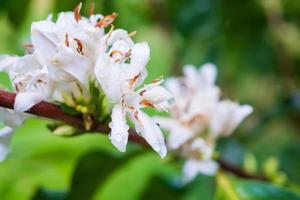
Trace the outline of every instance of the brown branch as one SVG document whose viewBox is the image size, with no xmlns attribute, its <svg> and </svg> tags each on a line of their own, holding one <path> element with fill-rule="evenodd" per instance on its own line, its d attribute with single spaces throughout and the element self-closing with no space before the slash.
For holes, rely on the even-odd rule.
<svg viewBox="0 0 300 200">
<path fill-rule="evenodd" d="M 50 103 L 46 102 L 42 102 L 29 109 L 27 113 L 50 119 L 61 121 L 82 129 L 84 129 L 84 124 L 82 118 L 83 117 L 70 115 L 63 112 L 57 105 Z M 260 175 L 255 175 L 249 174 L 241 169 L 221 159 L 217 161 L 222 169 L 242 178 L 262 180 L 266 181 L 266 178 Z M 8 108 L 9 109 L 13 109 L 15 98 L 17 94 L 1 90 L 0 90 L 0 107 Z M 129 141 L 139 144 L 145 147 L 149 148 L 148 143 L 132 129 L 130 129 L 129 133 Z M 95 126 L 95 128 L 91 131 L 96 131 L 105 134 L 107 134 L 111 131 L 107 124 L 99 124 Z"/>
<path fill-rule="evenodd" d="M 267 181 L 267 178 L 264 176 L 260 174 L 250 174 L 246 172 L 240 168 L 232 164 L 227 162 L 227 161 L 221 159 L 217 160 L 217 161 L 220 166 L 222 170 L 230 172 L 239 177 L 247 179 L 254 179 L 263 181 Z"/>
</svg>

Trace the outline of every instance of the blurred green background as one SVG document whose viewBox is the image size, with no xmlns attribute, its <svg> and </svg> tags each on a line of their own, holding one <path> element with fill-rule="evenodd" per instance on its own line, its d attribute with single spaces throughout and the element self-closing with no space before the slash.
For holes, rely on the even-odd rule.
<svg viewBox="0 0 300 200">
<path fill-rule="evenodd" d="M 254 181 L 242 180 L 225 173 L 219 175 L 215 178 L 200 176 L 193 182 L 186 186 L 180 185 L 180 163 L 170 164 L 170 157 L 162 160 L 153 152 L 144 151 L 138 146 L 131 144 L 128 151 L 125 155 L 118 152 L 110 143 L 107 137 L 97 134 L 92 134 L 71 138 L 60 138 L 51 134 L 46 127 L 48 121 L 39 119 L 30 119 L 17 130 L 13 138 L 11 153 L 6 160 L 0 164 L 0 200 L 55 199 L 102 199 L 109 200 L 126 199 L 130 200 L 139 199 L 234 199 L 258 200 L 267 199 L 299 199 L 300 185 L 300 22 L 300 1 L 296 0 L 160 0 L 99 0 L 95 1 L 83 1 L 82 14 L 87 14 L 90 3 L 95 2 L 96 11 L 105 15 L 116 12 L 120 15 L 114 23 L 116 27 L 125 29 L 130 32 L 136 30 L 138 34 L 133 38 L 137 41 L 147 41 L 151 48 L 151 60 L 148 66 L 149 81 L 161 75 L 180 75 L 182 66 L 186 64 L 200 65 L 206 62 L 214 62 L 219 68 L 218 83 L 222 89 L 224 98 L 228 98 L 252 105 L 255 111 L 230 138 L 223 139 L 217 147 L 221 157 L 241 167 L 250 172 L 263 173 L 270 178 L 272 183 L 262 183 Z M 24 54 L 23 44 L 30 42 L 29 34 L 31 22 L 46 18 L 49 13 L 72 10 L 80 2 L 71 0 L 0 0 L 0 54 Z M 1 85 L 8 85 L 7 77 L 3 72 L 0 76 Z"/>
</svg>

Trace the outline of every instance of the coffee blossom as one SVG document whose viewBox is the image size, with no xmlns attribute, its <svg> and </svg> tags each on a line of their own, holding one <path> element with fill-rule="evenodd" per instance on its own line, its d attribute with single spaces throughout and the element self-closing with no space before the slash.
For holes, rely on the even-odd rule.
<svg viewBox="0 0 300 200">
<path fill-rule="evenodd" d="M 213 175 L 218 168 L 217 162 L 212 160 L 215 143 L 218 138 L 230 135 L 237 127 L 253 110 L 251 106 L 247 105 L 240 105 L 236 102 L 228 100 L 222 100 L 220 97 L 220 89 L 215 84 L 217 73 L 216 67 L 212 64 L 205 64 L 198 69 L 190 65 L 186 65 L 183 70 L 184 76 L 176 78 L 171 78 L 167 80 L 165 85 L 175 98 L 175 103 L 169 108 L 170 117 L 156 117 L 157 122 L 159 122 L 160 126 L 169 132 L 168 143 L 168 147 L 173 150 L 179 149 L 180 155 L 186 159 L 183 170 L 184 174 L 186 180 L 190 180 L 195 177 L 198 173 L 203 173 L 209 175 Z"/>
<path fill-rule="evenodd" d="M 91 12 L 89 17 L 80 16 L 81 4 L 79 4 L 73 12 L 63 12 L 59 14 L 57 20 L 53 22 L 51 14 L 46 20 L 33 22 L 31 26 L 31 43 L 25 46 L 28 54 L 21 56 L 0 56 L 0 71 L 7 71 L 17 94 L 14 106 L 15 111 L 24 112 L 42 101 L 57 102 L 73 114 L 82 113 L 86 130 L 89 131 L 94 123 L 103 122 L 107 117 L 104 111 L 111 109 L 111 121 L 109 125 L 111 132 L 109 137 L 114 145 L 121 151 L 125 151 L 129 134 L 126 116 L 134 123 L 135 129 L 162 158 L 167 152 L 162 132 L 154 120 L 141 109 L 145 107 L 151 107 L 160 110 L 166 110 L 172 96 L 161 84 L 163 80 L 159 78 L 151 83 L 143 86 L 141 84 L 147 76 L 146 66 L 150 58 L 150 48 L 146 42 L 136 43 L 132 40 L 133 33 L 129 33 L 122 29 L 115 29 L 111 24 L 117 16 L 116 12 L 106 16 Z M 107 108 L 102 108 L 103 99 L 108 100 Z M 111 25 L 110 30 L 105 34 L 105 28 Z M 102 94 L 107 98 L 102 98 Z M 102 113 L 97 113 L 100 109 Z"/>
</svg>

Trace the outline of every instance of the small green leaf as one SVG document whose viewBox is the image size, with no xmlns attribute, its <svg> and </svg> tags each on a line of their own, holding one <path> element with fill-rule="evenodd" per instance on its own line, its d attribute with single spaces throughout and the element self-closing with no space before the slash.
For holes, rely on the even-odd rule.
<svg viewBox="0 0 300 200">
<path fill-rule="evenodd" d="M 66 113 L 72 115 L 80 115 L 81 113 L 74 108 L 67 105 L 68 104 L 62 103 L 60 101 L 59 105 L 62 110 Z"/>
<path fill-rule="evenodd" d="M 284 188 L 273 185 L 272 184 L 258 181 L 254 181 L 244 180 L 232 178 L 220 173 L 217 177 L 218 183 L 218 190 L 214 200 L 300 200 L 299 194 L 295 193 Z"/>
</svg>

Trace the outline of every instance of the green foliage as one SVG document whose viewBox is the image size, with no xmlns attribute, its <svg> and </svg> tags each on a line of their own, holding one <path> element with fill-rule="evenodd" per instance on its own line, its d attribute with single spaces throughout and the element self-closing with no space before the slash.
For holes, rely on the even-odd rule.
<svg viewBox="0 0 300 200">
<path fill-rule="evenodd" d="M 255 181 L 238 180 L 233 178 L 228 177 L 222 174 L 218 174 L 218 188 L 217 193 L 214 200 L 228 200 L 226 199 L 235 200 L 270 200 L 268 199 L 277 200 L 300 200 L 300 195 L 287 190 L 267 183 Z"/>
</svg>

